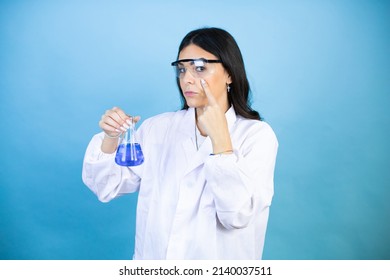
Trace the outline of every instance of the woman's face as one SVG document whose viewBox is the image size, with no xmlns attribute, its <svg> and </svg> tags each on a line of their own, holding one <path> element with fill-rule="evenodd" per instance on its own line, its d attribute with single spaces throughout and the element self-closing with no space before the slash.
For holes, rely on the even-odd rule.
<svg viewBox="0 0 390 280">
<path fill-rule="evenodd" d="M 231 83 L 230 77 L 223 67 L 221 63 L 212 63 L 212 65 L 208 65 L 214 69 L 211 74 L 203 78 L 207 83 L 211 92 L 222 110 L 227 111 L 229 107 L 227 92 L 227 84 Z M 207 97 L 204 92 L 200 82 L 201 79 L 189 71 L 186 71 L 179 80 L 180 80 L 180 86 L 187 104 L 189 107 L 196 108 L 204 108 L 208 103 Z M 179 54 L 179 60 L 188 59 L 196 59 L 203 58 L 209 60 L 217 60 L 217 57 L 201 48 L 193 44 L 191 44 L 184 48 Z M 189 66 L 189 62 L 183 64 L 184 67 Z"/>
</svg>

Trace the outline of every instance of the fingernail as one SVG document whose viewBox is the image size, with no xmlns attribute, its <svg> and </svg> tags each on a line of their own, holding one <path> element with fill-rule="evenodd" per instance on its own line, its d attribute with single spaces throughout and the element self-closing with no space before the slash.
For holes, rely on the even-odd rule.
<svg viewBox="0 0 390 280">
<path fill-rule="evenodd" d="M 206 83 L 204 79 L 202 79 L 200 80 L 203 85 L 207 84 Z"/>
<path fill-rule="evenodd" d="M 128 119 L 125 121 L 130 125 L 132 125 L 132 118 Z"/>
<path fill-rule="evenodd" d="M 128 129 L 131 127 L 126 123 L 124 123 L 123 126 L 124 127 Z"/>
<path fill-rule="evenodd" d="M 115 129 L 116 132 L 122 132 L 118 129 Z"/>
<path fill-rule="evenodd" d="M 127 130 L 126 128 L 122 126 L 122 127 L 119 128 L 124 132 L 128 131 Z"/>
</svg>

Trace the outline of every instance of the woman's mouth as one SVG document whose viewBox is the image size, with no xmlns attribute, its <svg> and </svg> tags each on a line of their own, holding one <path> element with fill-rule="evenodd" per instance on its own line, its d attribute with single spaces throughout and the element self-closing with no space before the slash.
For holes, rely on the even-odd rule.
<svg viewBox="0 0 390 280">
<path fill-rule="evenodd" d="M 197 92 L 190 91 L 186 91 L 185 90 L 184 95 L 188 97 L 192 97 L 198 94 Z"/>
</svg>

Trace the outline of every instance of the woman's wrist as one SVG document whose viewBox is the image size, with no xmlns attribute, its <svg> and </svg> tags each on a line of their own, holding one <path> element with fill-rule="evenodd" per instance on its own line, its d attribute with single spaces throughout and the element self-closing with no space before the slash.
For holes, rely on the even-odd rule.
<svg viewBox="0 0 390 280">
<path fill-rule="evenodd" d="M 212 140 L 213 152 L 212 154 L 216 155 L 219 154 L 223 154 L 232 153 L 233 151 L 230 135 L 227 131 L 226 133 L 220 134 L 218 136 L 211 139 Z"/>
<path fill-rule="evenodd" d="M 121 133 L 120 133 L 117 135 L 110 135 L 104 132 L 104 137 L 101 146 L 101 151 L 108 154 L 111 154 L 115 152 L 118 146 L 118 140 L 121 135 Z"/>
<path fill-rule="evenodd" d="M 121 135 L 122 133 L 117 134 L 115 135 L 111 135 L 105 132 L 104 133 L 105 137 L 109 138 L 110 139 L 118 139 Z"/>
</svg>

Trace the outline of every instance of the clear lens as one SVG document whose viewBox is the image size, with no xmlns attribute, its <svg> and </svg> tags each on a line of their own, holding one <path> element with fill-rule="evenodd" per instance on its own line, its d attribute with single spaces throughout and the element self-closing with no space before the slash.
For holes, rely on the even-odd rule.
<svg viewBox="0 0 390 280">
<path fill-rule="evenodd" d="M 188 70 L 194 78 L 198 78 L 202 79 L 207 77 L 211 75 L 215 72 L 215 63 L 210 63 L 205 60 L 201 59 L 194 59 L 194 60 L 183 62 L 178 61 L 178 62 L 173 65 L 175 71 L 176 77 L 180 79 L 184 78 L 184 77 Z"/>
</svg>

